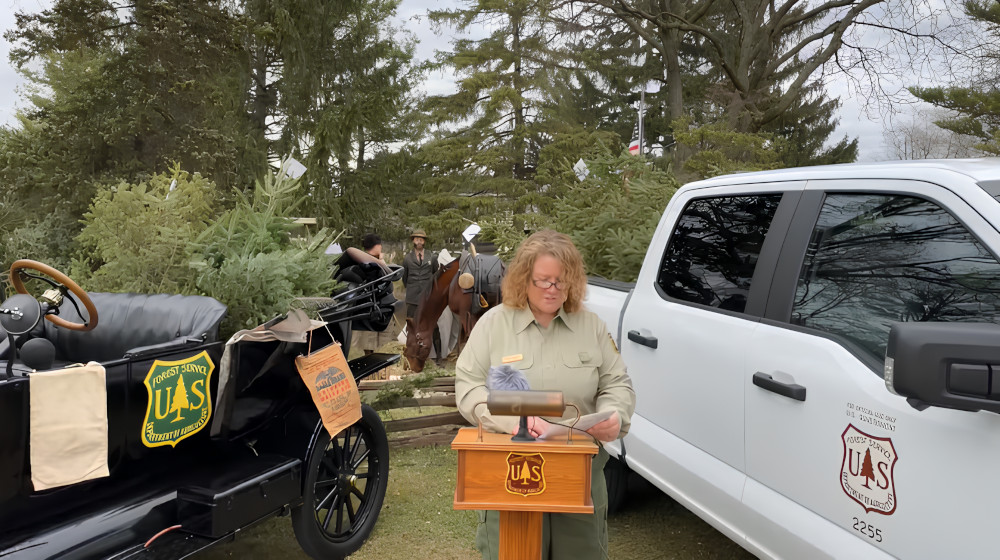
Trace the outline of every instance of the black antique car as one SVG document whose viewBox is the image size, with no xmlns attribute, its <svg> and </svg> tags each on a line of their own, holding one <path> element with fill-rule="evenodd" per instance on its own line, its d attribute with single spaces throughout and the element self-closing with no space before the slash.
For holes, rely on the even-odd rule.
<svg viewBox="0 0 1000 560">
<path fill-rule="evenodd" d="M 11 268 L 11 282 L 19 293 L 0 304 L 0 322 L 3 326 L 0 360 L 0 559 L 185 558 L 234 538 L 238 532 L 276 515 L 290 515 L 298 543 L 313 558 L 342 558 L 358 549 L 371 531 L 381 508 L 388 475 L 388 446 L 384 428 L 375 410 L 363 405 L 361 420 L 330 438 L 295 367 L 294 358 L 307 352 L 307 343 L 276 340 L 235 342 L 222 362 L 226 343 L 219 339 L 219 326 L 228 308 L 214 299 L 200 296 L 87 293 L 61 272 L 35 261 L 17 261 Z M 105 371 L 108 476 L 38 491 L 32 477 L 31 426 L 38 426 L 31 410 L 32 375 L 39 384 L 45 372 L 97 361 Z M 349 349 L 352 328 L 384 330 L 395 307 L 391 284 L 402 272 L 378 263 L 350 261 L 350 255 L 340 268 L 350 273 L 348 285 L 313 307 L 327 327 L 312 330 L 311 348 L 329 345 L 332 337 Z M 359 380 L 399 360 L 398 354 L 373 354 L 349 362 L 351 373 Z M 41 297 L 28 294 L 44 282 L 50 285 Z"/>
</svg>

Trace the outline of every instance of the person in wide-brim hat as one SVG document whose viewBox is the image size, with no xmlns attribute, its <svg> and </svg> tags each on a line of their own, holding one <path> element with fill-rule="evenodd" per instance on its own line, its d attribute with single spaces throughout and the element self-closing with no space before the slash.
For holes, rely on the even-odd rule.
<svg viewBox="0 0 1000 560">
<path fill-rule="evenodd" d="M 407 318 L 415 318 L 417 308 L 424 294 L 430 290 L 433 282 L 433 276 L 437 269 L 436 256 L 431 252 L 425 253 L 425 246 L 428 238 L 426 232 L 420 228 L 416 228 L 410 236 L 414 248 L 403 257 L 403 274 L 402 278 L 406 291 L 405 301 L 407 312 Z"/>
<path fill-rule="evenodd" d="M 406 291 L 405 298 L 407 325 L 409 331 L 414 332 L 415 326 L 413 322 L 417 315 L 418 308 L 425 295 L 432 290 L 434 276 L 438 268 L 437 257 L 430 250 L 425 255 L 425 247 L 428 238 L 426 232 L 420 228 L 416 228 L 410 235 L 413 249 L 404 256 L 402 280 Z M 437 352 L 436 356 L 440 356 L 440 337 L 439 330 L 436 326 L 433 331 L 432 340 L 433 347 Z"/>
</svg>

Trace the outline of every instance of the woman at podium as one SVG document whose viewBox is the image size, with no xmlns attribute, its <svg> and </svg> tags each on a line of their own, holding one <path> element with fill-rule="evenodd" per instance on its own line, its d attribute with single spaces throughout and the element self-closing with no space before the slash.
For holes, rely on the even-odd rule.
<svg viewBox="0 0 1000 560">
<path fill-rule="evenodd" d="M 627 433 L 636 398 L 624 364 L 603 320 L 582 306 L 587 283 L 582 257 L 568 236 L 548 229 L 535 233 L 522 243 L 508 269 L 502 285 L 503 303 L 484 314 L 475 327 L 456 364 L 456 401 L 462 415 L 474 425 L 481 422 L 486 429 L 502 433 L 517 433 L 518 417 L 492 415 L 480 404 L 488 399 L 487 378 L 491 369 L 505 364 L 522 372 L 532 390 L 563 391 L 565 402 L 577 406 L 581 415 L 611 411 L 611 417 L 585 430 L 598 441 L 612 441 Z M 583 560 L 607 558 L 607 491 L 602 468 L 609 457 L 602 447 L 592 463 L 591 483 L 594 514 L 545 513 L 543 519 L 542 558 L 549 560 Z M 480 512 L 475 545 L 486 560 L 498 559 L 499 512 Z M 571 424 L 577 414 L 569 406 L 562 418 L 528 417 L 528 431 L 535 437 L 545 434 L 551 423 Z"/>
</svg>

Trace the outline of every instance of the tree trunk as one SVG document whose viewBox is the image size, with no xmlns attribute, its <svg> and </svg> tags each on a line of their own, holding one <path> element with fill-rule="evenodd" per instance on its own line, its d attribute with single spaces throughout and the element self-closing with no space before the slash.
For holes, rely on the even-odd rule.
<svg viewBox="0 0 1000 560">
<path fill-rule="evenodd" d="M 514 129 L 512 137 L 513 147 L 513 176 L 520 181 L 526 179 L 525 160 L 526 156 L 525 151 L 524 126 L 525 122 L 522 98 L 520 96 L 513 102 L 514 124 Z M 512 43 L 511 50 L 514 56 L 514 73 L 512 86 L 521 95 L 521 86 L 522 58 L 520 37 L 521 27 L 521 13 L 511 13 L 512 29 Z"/>
<path fill-rule="evenodd" d="M 667 90 L 667 103 L 670 122 L 674 123 L 684 115 L 683 85 L 680 64 L 680 31 L 675 28 L 664 29 L 662 42 L 664 49 L 662 55 L 666 74 L 665 78 Z M 675 147 L 671 147 L 673 139 L 666 143 L 666 149 L 670 151 L 675 169 L 680 169 L 682 162 L 680 153 Z"/>
<path fill-rule="evenodd" d="M 356 169 L 361 170 L 363 166 L 364 161 L 366 144 L 365 139 L 365 130 L 363 125 L 359 124 L 358 127 L 358 152 L 356 165 Z"/>
</svg>

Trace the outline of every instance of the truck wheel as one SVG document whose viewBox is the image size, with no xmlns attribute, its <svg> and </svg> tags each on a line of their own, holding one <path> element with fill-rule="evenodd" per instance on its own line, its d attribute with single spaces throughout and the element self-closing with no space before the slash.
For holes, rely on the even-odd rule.
<svg viewBox="0 0 1000 560">
<path fill-rule="evenodd" d="M 626 501 L 630 469 L 621 461 L 611 456 L 604 467 L 604 472 L 608 495 L 608 513 L 614 513 L 620 510 L 624 505 Z"/>
<path fill-rule="evenodd" d="M 389 465 L 389 449 L 385 429 L 376 411 L 367 405 L 362 405 L 362 418 L 332 438 L 322 429 L 315 446 L 310 450 L 304 473 L 303 505 L 293 509 L 291 516 L 294 531 L 301 548 L 314 559 L 341 559 L 358 550 L 364 543 L 375 525 L 385 496 Z"/>
</svg>

